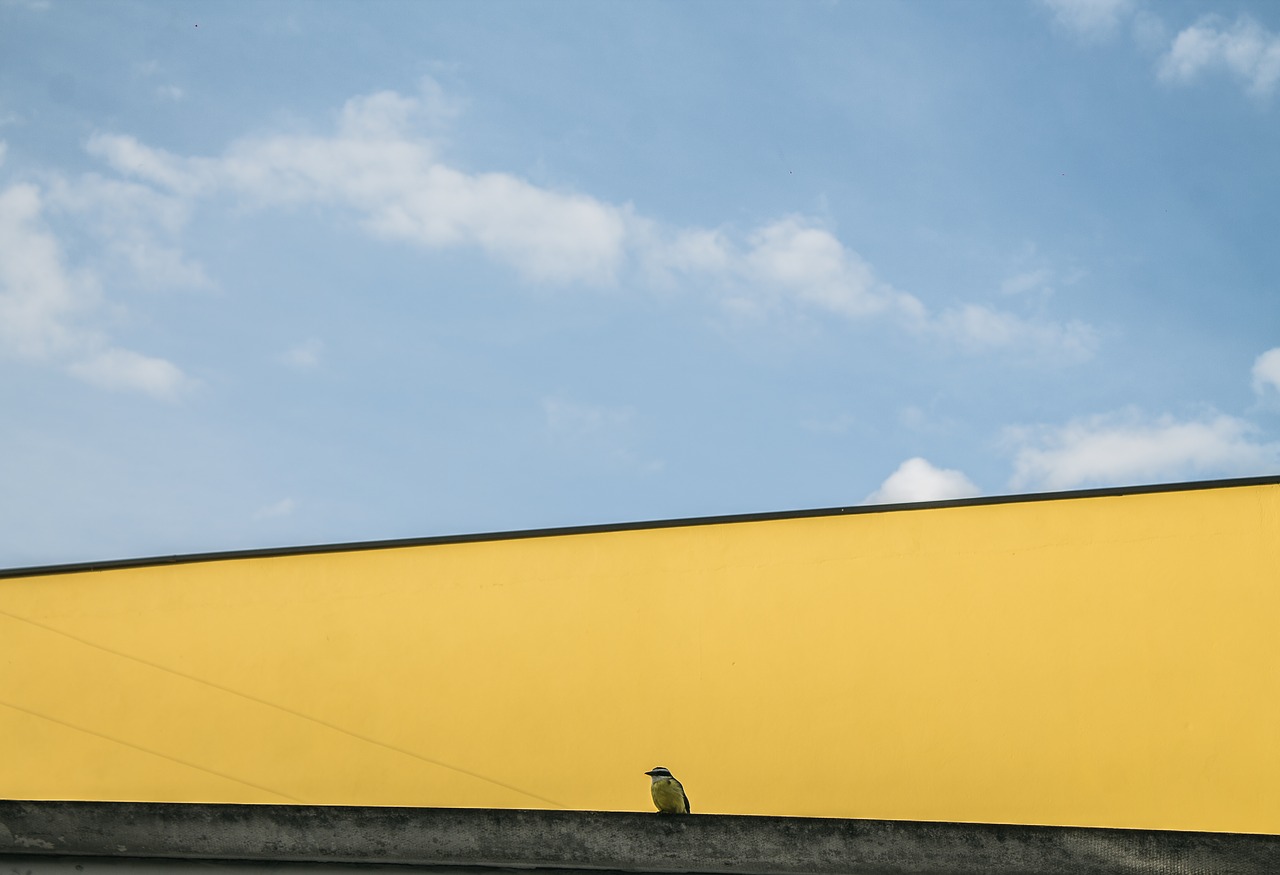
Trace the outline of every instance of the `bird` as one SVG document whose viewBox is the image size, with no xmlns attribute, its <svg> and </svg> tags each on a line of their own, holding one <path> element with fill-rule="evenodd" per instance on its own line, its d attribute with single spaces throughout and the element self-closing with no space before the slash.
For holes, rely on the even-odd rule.
<svg viewBox="0 0 1280 875">
<path fill-rule="evenodd" d="M 687 814 L 691 812 L 689 801 L 682 785 L 666 767 L 658 766 L 644 773 L 652 778 L 651 787 L 651 796 L 659 814 Z"/>
</svg>

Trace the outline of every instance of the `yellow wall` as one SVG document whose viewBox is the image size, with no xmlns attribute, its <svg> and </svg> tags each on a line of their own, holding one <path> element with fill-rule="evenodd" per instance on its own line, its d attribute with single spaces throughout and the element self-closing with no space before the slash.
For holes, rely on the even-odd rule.
<svg viewBox="0 0 1280 875">
<path fill-rule="evenodd" d="M 1090 497 L 154 566 L 0 580 L 0 796 L 12 798 L 281 802 L 647 810 L 647 767 L 666 765 L 685 781 L 694 811 L 1280 832 L 1280 483 L 1124 496 Z"/>
</svg>

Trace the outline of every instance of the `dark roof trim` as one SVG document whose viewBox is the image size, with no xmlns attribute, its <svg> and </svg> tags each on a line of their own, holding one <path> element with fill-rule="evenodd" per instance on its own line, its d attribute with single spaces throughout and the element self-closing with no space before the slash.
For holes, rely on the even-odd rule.
<svg viewBox="0 0 1280 875">
<path fill-rule="evenodd" d="M 663 816 L 652 813 L 324 806 L 228 805 L 164 803 L 0 801 L 0 861 L 18 856 L 241 861 L 563 870 L 603 870 L 658 873 L 728 873 L 735 875 L 979 875 L 1224 875 L 1273 875 L 1280 870 L 1280 836 L 1245 834 L 898 821 L 714 815 Z"/>
<path fill-rule="evenodd" d="M 279 557 L 544 537 L 821 517 L 1049 501 L 1068 500 L 1280 484 L 1280 475 L 1269 476 L 1008 495 L 894 504 L 858 505 L 814 509 L 740 514 L 466 534 L 210 552 L 0 569 L 0 579 L 9 578 L 241 559 Z"/>
</svg>

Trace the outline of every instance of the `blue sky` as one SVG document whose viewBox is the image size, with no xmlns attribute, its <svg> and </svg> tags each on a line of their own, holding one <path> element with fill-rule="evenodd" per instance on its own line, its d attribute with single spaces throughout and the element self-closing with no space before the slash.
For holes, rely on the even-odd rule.
<svg viewBox="0 0 1280 875">
<path fill-rule="evenodd" d="M 1280 4 L 1109 0 L 1026 2 L 215 3 L 0 1 L 0 566 L 1026 492 L 1280 473 Z"/>
</svg>

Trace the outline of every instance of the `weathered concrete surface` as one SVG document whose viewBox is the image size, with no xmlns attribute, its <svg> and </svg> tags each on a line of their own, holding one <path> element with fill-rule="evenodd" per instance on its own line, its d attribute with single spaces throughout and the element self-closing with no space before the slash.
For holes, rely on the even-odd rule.
<svg viewBox="0 0 1280 875">
<path fill-rule="evenodd" d="M 0 801 L 0 864 L 8 857 L 173 858 L 428 866 L 557 869 L 797 875 L 1117 875 L 1273 875 L 1280 872 L 1280 836 L 966 824 L 704 815 L 665 817 L 652 814 L 471 809 L 440 809 L 132 803 Z"/>
</svg>

